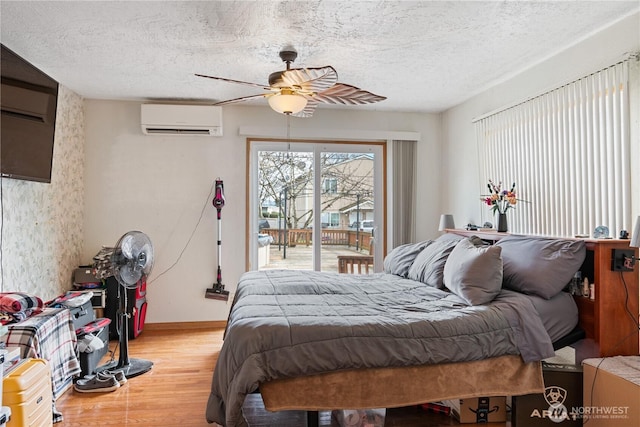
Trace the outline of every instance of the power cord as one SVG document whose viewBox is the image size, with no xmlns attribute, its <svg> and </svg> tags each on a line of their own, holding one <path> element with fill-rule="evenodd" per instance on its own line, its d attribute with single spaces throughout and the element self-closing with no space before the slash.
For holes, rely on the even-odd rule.
<svg viewBox="0 0 640 427">
<path fill-rule="evenodd" d="M 201 221 L 207 206 L 213 194 L 215 187 L 215 181 L 214 181 L 201 211 L 200 216 L 189 238 L 174 263 L 147 283 L 151 283 L 175 267 L 179 262 L 190 243 Z M 128 331 L 124 331 L 123 328 L 124 323 L 119 308 L 115 319 L 116 325 L 116 332 L 120 338 L 124 332 L 128 334 Z M 113 350 L 109 350 L 110 355 L 110 359 L 107 365 L 114 364 L 116 353 L 119 348 L 120 340 L 119 338 Z M 118 300 L 122 297 L 120 286 L 118 286 Z M 127 292 L 126 288 L 123 292 Z"/>
<path fill-rule="evenodd" d="M 201 221 L 207 206 L 212 197 L 215 187 L 215 180 L 211 187 L 210 191 L 204 204 L 201 211 L 200 216 L 187 241 L 184 246 L 179 255 L 173 264 L 152 279 L 147 283 L 152 283 L 165 274 L 174 268 L 178 263 L 182 257 L 190 243 Z"/>
<path fill-rule="evenodd" d="M 620 275 L 621 281 L 623 284 L 625 292 L 625 309 L 627 313 L 630 317 L 632 321 L 635 325 L 636 329 L 640 329 L 640 324 L 638 320 L 637 314 L 635 315 L 632 313 L 629 307 L 629 293 L 627 284 L 622 271 L 620 271 Z"/>
</svg>

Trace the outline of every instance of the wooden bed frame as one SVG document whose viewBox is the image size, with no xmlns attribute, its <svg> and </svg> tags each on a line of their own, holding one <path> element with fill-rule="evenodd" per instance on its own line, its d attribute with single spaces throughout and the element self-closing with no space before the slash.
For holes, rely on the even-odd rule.
<svg viewBox="0 0 640 427">
<path fill-rule="evenodd" d="M 468 398 L 484 396 L 509 396 L 544 392 L 541 362 L 524 363 L 520 356 L 501 356 L 495 358 L 469 362 L 403 367 L 362 369 L 339 371 L 315 375 L 276 380 L 261 384 L 260 389 L 266 410 L 272 411 L 293 410 L 307 410 L 307 426 L 318 427 L 318 410 L 384 408 L 400 407 L 455 398 Z"/>
<path fill-rule="evenodd" d="M 523 363 L 521 356 L 503 356 L 479 361 L 420 366 L 347 370 L 271 381 L 260 385 L 260 389 L 265 407 L 268 411 L 299 410 L 307 411 L 307 426 L 318 426 L 318 411 L 345 409 L 391 408 L 444 400 L 485 396 L 512 396 L 544 392 L 544 385 L 541 362 Z M 340 260 L 344 264 L 353 264 L 341 270 L 348 273 L 369 273 L 368 269 L 362 270 L 362 265 L 368 265 L 371 261 L 365 256 L 361 262 L 354 262 L 351 258 Z M 460 230 L 447 230 L 447 232 L 467 236 L 474 234 L 493 243 L 505 234 Z M 572 343 L 584 337 L 584 330 L 577 328 L 554 345 L 556 349 Z"/>
<path fill-rule="evenodd" d="M 307 427 L 317 427 L 319 423 L 318 411 L 340 409 L 390 408 L 456 398 L 465 398 L 485 396 L 517 395 L 542 392 L 544 388 L 540 363 L 524 364 L 519 356 L 505 356 L 497 358 L 471 362 L 405 367 L 347 370 L 271 381 L 260 385 L 260 391 L 266 409 L 270 411 L 301 410 L 307 411 Z M 373 272 L 373 257 L 361 255 L 339 257 L 339 273 L 366 274 Z"/>
</svg>

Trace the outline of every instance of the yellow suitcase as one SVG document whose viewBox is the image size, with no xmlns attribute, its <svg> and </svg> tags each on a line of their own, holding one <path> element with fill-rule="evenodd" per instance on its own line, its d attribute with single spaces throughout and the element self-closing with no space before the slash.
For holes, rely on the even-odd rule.
<svg viewBox="0 0 640 427">
<path fill-rule="evenodd" d="M 11 417 L 6 427 L 37 427 L 52 426 L 53 422 L 52 403 L 53 405 L 50 367 L 45 359 L 24 359 L 5 373 L 3 381 L 2 404 L 11 408 Z"/>
</svg>

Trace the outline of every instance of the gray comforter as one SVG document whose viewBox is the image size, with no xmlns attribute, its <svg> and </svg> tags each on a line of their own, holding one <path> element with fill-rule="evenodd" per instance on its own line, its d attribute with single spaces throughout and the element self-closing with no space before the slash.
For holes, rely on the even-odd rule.
<svg viewBox="0 0 640 427">
<path fill-rule="evenodd" d="M 230 427 L 247 425 L 242 414 L 242 407 L 246 394 L 256 390 L 260 383 L 275 379 L 344 369 L 432 364 L 478 360 L 509 354 L 521 354 L 525 362 L 541 360 L 554 354 L 551 341 L 530 301 L 518 293 L 505 290 L 489 305 L 469 306 L 452 293 L 389 274 L 355 275 L 285 270 L 246 272 L 241 278 L 229 317 L 224 343 L 215 368 L 211 392 L 206 411 L 206 420 Z"/>
</svg>

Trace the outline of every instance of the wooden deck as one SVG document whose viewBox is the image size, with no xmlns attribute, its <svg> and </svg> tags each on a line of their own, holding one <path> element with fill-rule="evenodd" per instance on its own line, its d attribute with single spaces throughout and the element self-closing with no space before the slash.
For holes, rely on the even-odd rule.
<svg viewBox="0 0 640 427">
<path fill-rule="evenodd" d="M 277 244 L 271 244 L 270 249 L 270 262 L 266 265 L 260 268 L 261 270 L 268 269 L 313 269 L 312 256 L 313 250 L 311 246 L 301 245 L 286 248 L 286 259 L 284 259 L 284 246 L 281 245 L 279 250 Z M 338 245 L 323 245 L 321 249 L 321 270 L 326 271 L 339 272 L 339 256 L 348 256 L 369 255 L 369 250 L 356 251 L 355 247 L 351 247 Z"/>
</svg>

